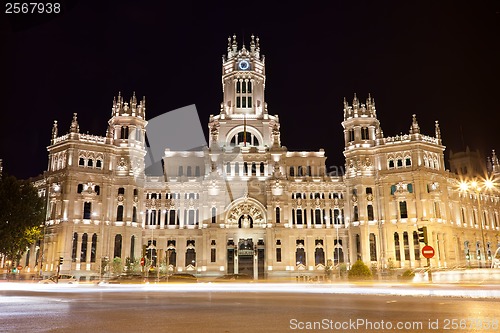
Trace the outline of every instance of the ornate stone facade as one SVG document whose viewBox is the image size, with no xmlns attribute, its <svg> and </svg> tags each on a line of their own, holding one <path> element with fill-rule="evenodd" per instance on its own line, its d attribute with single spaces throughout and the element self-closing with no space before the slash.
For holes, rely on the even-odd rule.
<svg viewBox="0 0 500 333">
<path fill-rule="evenodd" d="M 97 278 L 110 269 L 109 261 L 119 257 L 122 263 L 146 257 L 146 263 L 171 272 L 187 271 L 204 276 L 215 276 L 225 273 L 246 273 L 258 278 L 323 275 L 327 263 L 351 265 L 357 258 L 380 268 L 401 268 L 420 267 L 426 264 L 420 253 L 417 228 L 426 225 L 431 245 L 437 250 L 432 265 L 441 267 L 477 265 L 482 261 L 484 241 L 492 252 L 499 244 L 499 196 L 491 191 L 460 192 L 458 178 L 445 169 L 440 129 L 436 121 L 434 137 L 421 134 L 417 119 L 413 116 L 409 134 L 385 137 L 377 117 L 374 100 L 370 95 L 363 105 L 355 95 L 352 105 L 344 101 L 345 174 L 327 173 L 325 151 L 294 152 L 281 145 L 279 116 L 269 114 L 264 95 L 266 74 L 264 57 L 260 52 L 259 39 L 252 36 L 249 49 L 238 47 L 235 37 L 229 39 L 228 49 L 222 64 L 223 99 L 219 114 L 209 117 L 209 146 L 197 151 L 177 152 L 166 149 L 163 159 L 163 176 L 150 176 L 145 172 L 146 99 L 138 102 L 135 93 L 127 103 L 120 94 L 114 100 L 106 136 L 102 137 L 80 133 L 76 113 L 68 133 L 58 137 L 58 123 L 54 123 L 47 171 L 37 185 L 47 196 L 47 214 L 43 242 L 36 244 L 25 260 L 32 267 L 38 250 L 37 268 L 44 275 L 54 274 L 60 257 L 64 259 L 60 270 L 85 279 Z M 498 162 L 495 156 L 492 162 L 498 172 Z"/>
</svg>

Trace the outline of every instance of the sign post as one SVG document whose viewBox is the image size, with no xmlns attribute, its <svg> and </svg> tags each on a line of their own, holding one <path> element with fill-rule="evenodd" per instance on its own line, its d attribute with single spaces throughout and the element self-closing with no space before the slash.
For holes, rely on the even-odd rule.
<svg viewBox="0 0 500 333">
<path fill-rule="evenodd" d="M 429 269 L 428 271 L 429 281 L 430 282 L 432 282 L 432 276 L 430 260 L 435 254 L 435 252 L 432 246 L 426 245 L 422 248 L 422 254 L 427 260 L 427 265 Z"/>
</svg>

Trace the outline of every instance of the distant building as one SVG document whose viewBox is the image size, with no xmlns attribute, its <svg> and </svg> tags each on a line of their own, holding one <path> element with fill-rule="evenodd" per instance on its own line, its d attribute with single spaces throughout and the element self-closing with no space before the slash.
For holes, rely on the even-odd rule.
<svg viewBox="0 0 500 333">
<path fill-rule="evenodd" d="M 472 177 L 483 176 L 483 177 L 488 173 L 487 168 L 486 159 L 480 154 L 479 150 L 473 151 L 467 146 L 465 152 L 456 152 L 450 151 L 449 163 L 450 165 L 450 171 L 462 177 L 468 178 Z"/>
<path fill-rule="evenodd" d="M 54 123 L 51 142 L 48 148 L 48 169 L 37 186 L 46 192 L 47 212 L 43 242 L 36 244 L 25 260 L 25 266 L 32 267 L 36 263 L 44 276 L 54 274 L 62 257 L 61 271 L 91 280 L 110 270 L 112 260 L 119 264 L 144 259 L 146 267 L 151 265 L 170 272 L 190 272 L 205 276 L 215 276 L 226 273 L 246 273 L 257 278 L 323 275 L 327 263 L 351 265 L 359 258 L 368 264 L 382 269 L 423 267 L 427 261 L 422 257 L 417 228 L 426 226 L 429 240 L 436 252 L 431 264 L 436 267 L 477 266 L 499 245 L 499 195 L 490 191 L 470 192 L 464 192 L 456 175 L 445 170 L 443 145 L 438 121 L 432 136 L 421 133 L 417 118 L 413 114 L 408 135 L 385 136 L 377 116 L 374 99 L 369 95 L 364 104 L 355 95 L 351 104 L 344 100 L 344 139 L 345 175 L 328 175 L 323 151 L 289 151 L 281 142 L 279 117 L 269 113 L 265 97 L 266 66 L 257 39 L 252 37 L 249 49 L 239 48 L 233 36 L 222 64 L 223 101 L 219 113 L 209 118 L 209 146 L 197 151 L 164 151 L 162 176 L 151 176 L 144 172 L 147 149 L 145 142 L 147 125 L 145 100 L 138 101 L 134 94 L 127 103 L 120 94 L 114 100 L 108 129 L 105 137 L 80 133 L 76 113 L 67 134 L 59 135 L 58 124 Z M 455 154 L 453 168 L 469 167 L 465 175 L 476 166 L 471 162 L 461 162 Z M 494 173 L 498 173 L 498 159 L 492 161 Z"/>
</svg>

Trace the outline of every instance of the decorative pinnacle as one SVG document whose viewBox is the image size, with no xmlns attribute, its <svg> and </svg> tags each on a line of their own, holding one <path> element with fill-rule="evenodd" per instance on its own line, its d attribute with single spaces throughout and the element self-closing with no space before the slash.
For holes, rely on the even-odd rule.
<svg viewBox="0 0 500 333">
<path fill-rule="evenodd" d="M 438 121 L 436 119 L 435 124 L 435 135 L 436 139 L 441 140 L 441 132 L 440 130 Z"/>
</svg>

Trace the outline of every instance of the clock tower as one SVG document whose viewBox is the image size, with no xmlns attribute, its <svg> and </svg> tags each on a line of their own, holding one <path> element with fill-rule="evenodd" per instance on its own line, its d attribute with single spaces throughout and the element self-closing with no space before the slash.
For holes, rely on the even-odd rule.
<svg viewBox="0 0 500 333">
<path fill-rule="evenodd" d="M 269 147 L 279 145 L 279 121 L 277 116 L 269 116 L 264 97 L 265 85 L 265 58 L 260 52 L 259 38 L 252 35 L 249 50 L 243 44 L 240 49 L 234 35 L 228 38 L 227 54 L 222 57 L 222 79 L 223 99 L 219 116 L 211 116 L 209 126 L 211 135 L 210 146 L 216 141 L 220 147 L 238 146 L 247 147 Z"/>
</svg>

